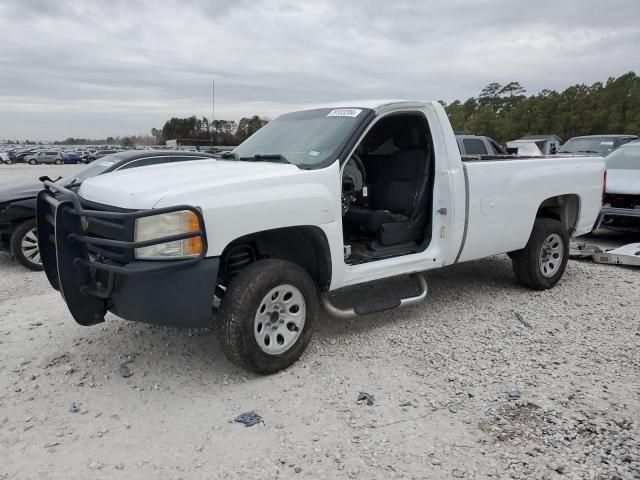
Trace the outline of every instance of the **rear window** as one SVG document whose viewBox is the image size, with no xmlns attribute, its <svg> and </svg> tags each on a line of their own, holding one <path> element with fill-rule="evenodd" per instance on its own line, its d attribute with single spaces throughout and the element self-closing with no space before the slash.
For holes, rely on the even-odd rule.
<svg viewBox="0 0 640 480">
<path fill-rule="evenodd" d="M 479 139 L 464 139 L 463 143 L 466 154 L 471 155 L 485 155 L 488 153 L 483 141 Z"/>
<path fill-rule="evenodd" d="M 606 156 L 605 160 L 607 168 L 613 170 L 619 169 L 632 170 L 640 170 L 640 145 L 629 146 L 622 147 L 612 152 Z"/>
</svg>

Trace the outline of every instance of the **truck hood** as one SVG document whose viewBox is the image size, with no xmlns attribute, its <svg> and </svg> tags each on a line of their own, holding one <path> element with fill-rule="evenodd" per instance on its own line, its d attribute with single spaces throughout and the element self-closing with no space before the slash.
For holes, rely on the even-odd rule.
<svg viewBox="0 0 640 480">
<path fill-rule="evenodd" d="M 304 172 L 294 165 L 277 163 L 223 160 L 180 162 L 143 167 L 100 175 L 84 181 L 79 191 L 79 196 L 88 201 L 129 209 L 149 209 L 157 205 L 163 198 L 172 199 L 181 202 L 181 198 L 192 192 L 234 190 L 241 184 L 246 188 L 251 184 L 259 185 L 286 176 L 299 175 Z"/>
<path fill-rule="evenodd" d="M 640 195 L 640 169 L 609 169 L 607 172 L 607 178 L 606 193 L 613 194 Z"/>
</svg>

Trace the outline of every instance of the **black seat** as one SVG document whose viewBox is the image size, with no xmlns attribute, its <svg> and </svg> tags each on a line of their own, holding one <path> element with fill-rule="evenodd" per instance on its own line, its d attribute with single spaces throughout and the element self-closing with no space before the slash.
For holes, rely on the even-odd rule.
<svg viewBox="0 0 640 480">
<path fill-rule="evenodd" d="M 345 217 L 345 222 L 351 227 L 369 234 L 375 234 L 381 244 L 387 246 L 417 240 L 423 232 L 428 216 L 424 205 L 426 185 L 425 178 L 429 168 L 430 157 L 427 138 L 423 128 L 414 126 L 410 128 L 404 127 L 394 133 L 394 144 L 398 149 L 390 160 L 388 165 L 383 165 L 374 184 L 369 185 L 369 204 L 365 206 L 351 206 Z"/>
</svg>

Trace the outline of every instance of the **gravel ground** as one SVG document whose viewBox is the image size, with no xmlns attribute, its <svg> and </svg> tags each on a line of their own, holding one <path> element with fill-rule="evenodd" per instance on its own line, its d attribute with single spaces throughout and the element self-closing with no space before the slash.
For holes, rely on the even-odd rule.
<svg viewBox="0 0 640 480">
<path fill-rule="evenodd" d="M 74 324 L 60 295 L 49 287 L 43 274 L 25 271 L 5 254 L 0 259 L 0 479 L 179 478 L 261 479 L 266 478 L 388 479 L 393 478 L 543 478 L 640 479 L 640 269 L 600 265 L 585 261 L 571 261 L 560 285 L 547 292 L 532 292 L 516 285 L 506 255 L 429 272 L 430 298 L 420 305 L 345 322 L 322 315 L 314 340 L 300 361 L 284 372 L 264 378 L 247 373 L 225 360 L 212 331 L 166 329 L 122 321 L 110 315 L 103 325 L 87 328 Z M 383 296 L 415 288 L 409 279 L 394 279 L 339 292 L 336 303 Z M 614 232 L 596 235 L 590 239 L 610 246 L 631 242 L 639 236 Z M 254 409 L 264 421 L 250 428 L 232 422 L 237 415 Z M 355 402 L 361 391 L 375 397 L 373 405 Z M 0 167 L 0 182 L 9 167 Z"/>
<path fill-rule="evenodd" d="M 86 165 L 38 165 L 20 164 L 6 165 L 0 164 L 0 188 L 3 183 L 18 180 L 37 178 L 44 175 L 47 175 L 54 179 L 60 176 L 64 176 L 74 171 L 84 167 Z"/>
</svg>

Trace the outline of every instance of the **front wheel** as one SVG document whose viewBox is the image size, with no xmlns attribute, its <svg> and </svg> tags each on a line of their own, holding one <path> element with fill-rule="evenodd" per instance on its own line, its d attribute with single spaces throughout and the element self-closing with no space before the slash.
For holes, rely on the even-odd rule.
<svg viewBox="0 0 640 480">
<path fill-rule="evenodd" d="M 257 373 L 264 374 L 271 374 L 286 368 L 295 362 L 305 350 L 311 338 L 318 311 L 318 300 L 316 286 L 305 270 L 292 263 L 280 260 L 269 259 L 258 261 L 246 267 L 230 282 L 221 304 L 217 321 L 219 339 L 226 356 L 235 363 Z"/>
<path fill-rule="evenodd" d="M 31 159 L 27 162 L 31 165 L 36 165 L 37 163 L 38 162 L 34 159 Z"/>
<path fill-rule="evenodd" d="M 511 253 L 514 273 L 517 280 L 522 285 L 535 290 L 543 290 L 551 288 L 559 281 L 565 271 L 569 255 L 569 235 L 561 222 L 555 219 L 543 218 L 537 218 L 528 242 L 524 249 Z"/>
<path fill-rule="evenodd" d="M 34 271 L 39 271 L 43 270 L 38 244 L 36 230 L 36 224 L 35 220 L 28 220 L 17 227 L 12 234 L 10 242 L 11 252 L 15 259 L 21 264 L 27 268 Z"/>
</svg>

